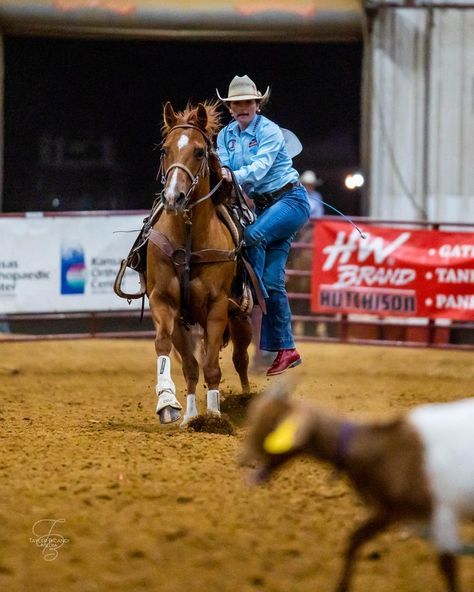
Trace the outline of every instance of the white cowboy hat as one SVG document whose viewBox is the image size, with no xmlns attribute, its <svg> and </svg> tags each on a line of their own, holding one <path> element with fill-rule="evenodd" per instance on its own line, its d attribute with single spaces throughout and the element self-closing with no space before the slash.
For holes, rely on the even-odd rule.
<svg viewBox="0 0 474 592">
<path fill-rule="evenodd" d="M 235 76 L 230 83 L 228 91 L 228 97 L 222 97 L 217 88 L 216 90 L 218 98 L 224 102 L 247 100 L 256 99 L 254 100 L 264 101 L 268 99 L 270 92 L 270 87 L 267 88 L 264 94 L 257 90 L 255 83 L 246 75 L 242 76 Z"/>
<path fill-rule="evenodd" d="M 300 179 L 299 179 L 301 183 L 317 186 L 319 186 L 323 184 L 323 180 L 317 177 L 317 175 L 311 170 L 306 170 L 301 174 Z"/>
</svg>

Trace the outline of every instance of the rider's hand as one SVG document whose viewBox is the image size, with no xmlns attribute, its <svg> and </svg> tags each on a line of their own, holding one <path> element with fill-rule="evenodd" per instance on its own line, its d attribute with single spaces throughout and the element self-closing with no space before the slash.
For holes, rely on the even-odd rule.
<svg viewBox="0 0 474 592">
<path fill-rule="evenodd" d="M 230 170 L 226 168 L 222 168 L 221 171 L 222 176 L 225 181 L 231 182 L 232 180 L 232 176 Z"/>
</svg>

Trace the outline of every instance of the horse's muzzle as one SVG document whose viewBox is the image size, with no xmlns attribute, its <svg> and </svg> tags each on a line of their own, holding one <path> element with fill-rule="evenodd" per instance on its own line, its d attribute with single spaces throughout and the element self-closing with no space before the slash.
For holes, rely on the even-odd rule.
<svg viewBox="0 0 474 592">
<path fill-rule="evenodd" d="M 163 204 L 166 214 L 176 215 L 182 211 L 186 198 L 186 194 L 183 192 L 173 193 L 175 192 L 169 192 L 165 189 L 161 194 L 161 200 Z"/>
</svg>

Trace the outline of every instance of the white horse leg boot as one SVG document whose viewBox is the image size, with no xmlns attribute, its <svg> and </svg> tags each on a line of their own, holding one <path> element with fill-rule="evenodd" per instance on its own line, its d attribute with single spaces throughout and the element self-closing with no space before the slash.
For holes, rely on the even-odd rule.
<svg viewBox="0 0 474 592">
<path fill-rule="evenodd" d="M 218 390 L 213 389 L 207 391 L 207 412 L 220 416 L 220 399 Z"/>
<path fill-rule="evenodd" d="M 183 428 L 186 427 L 189 422 L 193 419 L 198 416 L 198 410 L 196 405 L 195 394 L 186 394 L 186 409 L 185 414 L 183 420 L 179 426 Z"/>
<path fill-rule="evenodd" d="M 156 393 L 158 397 L 156 412 L 160 418 L 160 422 L 165 424 L 177 421 L 180 417 L 180 411 L 182 407 L 176 397 L 176 388 L 171 378 L 171 362 L 169 356 L 159 356 L 157 362 L 157 378 Z"/>
</svg>

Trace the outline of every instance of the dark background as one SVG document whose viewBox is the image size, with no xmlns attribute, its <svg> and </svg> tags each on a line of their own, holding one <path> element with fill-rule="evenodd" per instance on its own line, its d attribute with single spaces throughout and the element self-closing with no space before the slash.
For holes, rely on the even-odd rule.
<svg viewBox="0 0 474 592">
<path fill-rule="evenodd" d="M 346 174 L 357 169 L 359 164 L 361 43 L 241 43 L 86 40 L 6 36 L 5 41 L 5 161 L 3 211 L 135 209 L 149 209 L 159 188 L 155 180 L 159 153 L 154 148 L 160 141 L 161 113 L 163 104 L 169 99 L 177 110 L 184 108 L 187 102 L 214 98 L 216 86 L 222 95 L 227 95 L 228 84 L 234 75 L 248 74 L 263 93 L 269 84 L 273 92 L 264 114 L 297 134 L 304 146 L 303 152 L 293 160 L 299 172 L 311 167 L 325 182 L 321 189 L 324 199 L 350 215 L 361 214 L 359 195 L 345 189 L 343 182 Z"/>
</svg>

